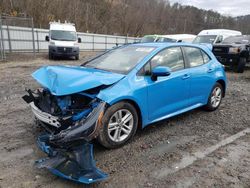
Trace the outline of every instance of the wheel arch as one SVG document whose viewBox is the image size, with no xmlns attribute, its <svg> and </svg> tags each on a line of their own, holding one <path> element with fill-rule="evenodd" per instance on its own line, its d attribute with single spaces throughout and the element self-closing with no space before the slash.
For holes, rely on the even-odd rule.
<svg viewBox="0 0 250 188">
<path fill-rule="evenodd" d="M 127 102 L 134 106 L 137 112 L 138 118 L 138 128 L 141 128 L 142 130 L 143 124 L 143 120 L 142 113 L 140 107 L 136 101 L 132 99 L 127 98 L 123 98 L 121 99 L 116 101 L 108 104 L 110 106 L 111 106 L 117 103 L 122 102 Z"/>
<path fill-rule="evenodd" d="M 225 97 L 226 87 L 226 82 L 222 79 L 220 79 L 215 82 L 218 83 L 222 85 L 223 89 L 223 97 Z"/>
</svg>

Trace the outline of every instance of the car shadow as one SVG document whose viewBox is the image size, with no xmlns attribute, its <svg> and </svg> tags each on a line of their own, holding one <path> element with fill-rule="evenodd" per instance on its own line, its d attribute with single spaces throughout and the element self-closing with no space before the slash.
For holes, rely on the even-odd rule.
<svg viewBox="0 0 250 188">
<path fill-rule="evenodd" d="M 178 122 L 181 121 L 185 121 L 190 119 L 190 116 L 192 116 L 198 113 L 200 114 L 207 113 L 201 108 L 197 108 L 199 109 L 195 109 L 182 114 L 177 115 L 173 117 L 171 117 L 167 119 L 162 120 L 158 122 L 147 125 L 145 128 L 138 128 L 136 133 L 134 137 L 126 144 L 124 146 L 128 144 L 135 144 L 140 137 L 140 140 L 144 140 L 151 135 L 154 136 L 152 135 L 156 134 L 164 129 L 168 129 L 175 126 L 178 126 Z M 91 142 L 94 144 L 94 149 L 96 154 L 102 153 L 105 152 L 110 149 L 105 149 L 107 148 L 103 147 L 96 139 Z M 116 150 L 121 148 L 114 148 L 116 149 L 112 149 L 110 150 Z"/>
</svg>

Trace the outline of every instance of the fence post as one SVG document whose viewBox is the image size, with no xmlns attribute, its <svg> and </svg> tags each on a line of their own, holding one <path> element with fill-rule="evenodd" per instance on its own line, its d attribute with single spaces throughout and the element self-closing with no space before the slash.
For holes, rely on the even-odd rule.
<svg viewBox="0 0 250 188">
<path fill-rule="evenodd" d="M 35 53 L 35 41 L 34 34 L 34 30 L 33 17 L 31 19 L 32 33 L 32 38 L 33 48 L 33 52 L 34 58 L 36 54 Z"/>
<path fill-rule="evenodd" d="M 37 42 L 37 51 L 39 54 L 39 39 L 38 30 L 36 28 L 36 32 Z"/>
<path fill-rule="evenodd" d="M 95 40 L 94 39 L 94 35 L 91 36 L 93 36 L 92 43 L 92 51 L 94 51 L 95 50 L 94 46 Z"/>
<path fill-rule="evenodd" d="M 107 50 L 107 36 L 105 36 L 105 50 Z"/>
<path fill-rule="evenodd" d="M 7 31 L 8 41 L 9 47 L 9 51 L 11 54 L 12 50 L 12 49 L 10 37 L 9 27 L 8 20 L 6 21 Z"/>
<path fill-rule="evenodd" d="M 1 49 L 2 47 L 1 52 L 2 60 L 5 60 L 6 59 L 5 52 L 4 41 L 3 34 L 2 21 L 2 17 L 0 17 L 0 23 L 1 37 Z"/>
</svg>

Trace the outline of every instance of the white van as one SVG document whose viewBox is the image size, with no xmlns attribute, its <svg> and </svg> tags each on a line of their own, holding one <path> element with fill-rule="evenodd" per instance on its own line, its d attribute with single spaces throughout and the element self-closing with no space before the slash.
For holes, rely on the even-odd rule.
<svg viewBox="0 0 250 188">
<path fill-rule="evenodd" d="M 53 59 L 56 57 L 74 57 L 77 61 L 79 58 L 79 47 L 78 43 L 80 43 L 82 39 L 78 38 L 77 39 L 77 34 L 76 29 L 74 24 L 65 22 L 66 23 L 60 23 L 60 21 L 58 22 L 50 22 L 49 36 L 46 36 L 44 40 L 49 41 L 49 59 Z"/>
<path fill-rule="evenodd" d="M 202 30 L 198 35 L 193 41 L 193 43 L 204 44 L 209 44 L 214 45 L 212 44 L 220 43 L 226 38 L 232 36 L 241 35 L 243 34 L 239 31 L 224 29 L 212 29 L 208 30 Z"/>
</svg>

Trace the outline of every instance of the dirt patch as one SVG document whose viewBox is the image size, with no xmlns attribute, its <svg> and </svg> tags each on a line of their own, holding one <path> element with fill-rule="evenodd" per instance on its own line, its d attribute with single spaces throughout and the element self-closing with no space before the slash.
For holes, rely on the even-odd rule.
<svg viewBox="0 0 250 188">
<path fill-rule="evenodd" d="M 204 150 L 237 133 L 249 127 L 250 127 L 250 71 L 249 69 L 243 74 L 236 74 L 229 71 L 227 74 L 229 82 L 226 96 L 223 101 L 221 106 L 217 111 L 209 113 L 199 109 L 154 124 L 144 129 L 138 131 L 134 139 L 128 144 L 121 148 L 113 150 L 106 150 L 97 144 L 95 144 L 95 158 L 97 161 L 97 166 L 110 175 L 107 181 L 94 184 L 87 187 L 166 187 L 166 185 L 174 187 L 250 187 L 250 177 L 249 173 L 250 165 L 250 149 L 249 151 L 250 138 L 249 134 L 239 138 L 233 142 L 217 149 L 203 158 L 195 161 L 190 165 L 182 169 L 164 176 L 159 177 L 155 175 L 160 169 L 172 169 L 175 164 L 179 164 L 185 156 Z M 9 187 L 58 187 L 62 188 L 71 187 L 84 187 L 69 181 L 64 180 L 53 175 L 46 170 L 40 170 L 33 167 L 35 160 L 45 156 L 37 147 L 35 140 L 39 131 L 34 128 L 32 114 L 28 106 L 22 101 L 21 97 L 24 93 L 25 88 L 35 88 L 39 86 L 32 78 L 30 74 L 39 67 L 43 65 L 56 65 L 60 64 L 79 65 L 82 61 L 65 60 L 48 61 L 45 56 L 27 61 L 10 61 L 6 63 L 0 63 L 0 182 L 0 186 L 4 188 Z M 92 54 L 86 54 L 82 56 L 88 56 Z"/>
</svg>

